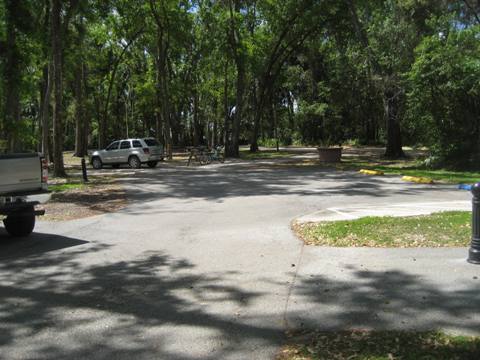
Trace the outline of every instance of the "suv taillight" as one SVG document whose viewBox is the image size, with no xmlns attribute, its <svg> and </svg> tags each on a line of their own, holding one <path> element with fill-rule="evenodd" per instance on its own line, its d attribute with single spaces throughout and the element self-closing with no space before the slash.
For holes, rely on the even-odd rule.
<svg viewBox="0 0 480 360">
<path fill-rule="evenodd" d="M 150 152 L 149 148 L 143 148 L 144 153 L 146 154 L 150 154 Z"/>
<path fill-rule="evenodd" d="M 48 163 L 46 159 L 44 158 L 41 159 L 42 169 L 42 183 L 46 183 L 45 184 L 48 182 Z"/>
</svg>

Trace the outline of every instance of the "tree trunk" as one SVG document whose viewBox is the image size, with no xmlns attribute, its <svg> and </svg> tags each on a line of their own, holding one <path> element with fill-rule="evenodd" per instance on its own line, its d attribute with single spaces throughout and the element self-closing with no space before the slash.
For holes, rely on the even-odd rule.
<svg viewBox="0 0 480 360">
<path fill-rule="evenodd" d="M 213 121 L 213 126 L 212 143 L 213 147 L 217 146 L 218 144 L 218 123 L 216 117 Z M 216 110 L 215 113 L 217 112 Z"/>
<path fill-rule="evenodd" d="M 50 123 L 49 119 L 52 84 L 53 70 L 53 66 L 50 60 L 49 63 L 45 66 L 44 70 L 44 87 L 43 89 L 44 93 L 42 96 L 41 117 L 42 127 L 42 145 L 41 150 L 48 164 L 50 161 L 50 151 L 49 147 L 50 137 Z"/>
<path fill-rule="evenodd" d="M 162 85 L 163 89 L 162 94 L 162 101 L 163 109 L 162 113 L 165 126 L 165 140 L 167 147 L 167 157 L 170 161 L 173 157 L 172 142 L 172 135 L 170 113 L 169 94 L 168 77 L 167 54 L 168 45 L 166 45 L 164 49 L 164 53 L 163 62 L 164 60 L 163 68 Z"/>
<path fill-rule="evenodd" d="M 158 57 L 159 59 L 159 49 L 157 45 L 156 73 L 155 78 L 156 78 L 155 95 L 155 137 L 160 140 L 163 138 L 162 123 L 162 116 L 161 112 L 162 110 L 161 97 L 162 97 L 160 84 L 161 82 L 161 72 Z"/>
<path fill-rule="evenodd" d="M 243 114 L 243 106 L 245 87 L 245 69 L 243 59 L 238 59 L 237 64 L 236 101 L 236 105 L 233 124 L 232 129 L 232 138 L 230 150 L 229 155 L 233 157 L 239 157 L 239 145 L 240 127 L 241 121 Z"/>
<path fill-rule="evenodd" d="M 78 55 L 78 62 L 75 69 L 74 89 L 75 95 L 75 156 L 80 157 L 84 157 L 86 153 L 85 115 L 86 111 L 84 87 L 85 81 L 85 63 L 83 57 L 83 45 L 85 34 L 85 28 L 82 20 L 79 22 L 78 29 L 79 34 L 75 49 Z"/>
<path fill-rule="evenodd" d="M 227 156 L 239 157 L 239 148 L 240 126 L 243 115 L 244 98 L 245 88 L 245 78 L 246 74 L 245 65 L 245 58 L 244 51 L 241 44 L 241 35 L 238 28 L 238 23 L 236 25 L 235 14 L 240 14 L 240 0 L 229 0 L 229 6 L 230 18 L 229 39 L 230 49 L 233 55 L 237 71 L 236 90 L 236 97 L 235 112 L 233 120 L 232 133 L 232 137 L 229 149 L 227 151 Z"/>
<path fill-rule="evenodd" d="M 224 77 L 224 133 L 223 142 L 225 154 L 228 156 L 230 145 L 230 117 L 228 101 L 228 61 L 225 62 Z"/>
<path fill-rule="evenodd" d="M 84 100 L 84 126 L 82 130 L 84 135 L 83 136 L 84 141 L 83 144 L 84 148 L 83 149 L 83 153 L 88 156 L 89 136 L 90 132 L 91 116 L 91 111 L 89 111 L 88 106 Z M 84 62 L 83 71 L 83 83 L 84 95 L 84 99 L 88 99 L 90 94 L 88 92 L 88 81 L 89 71 L 88 67 Z"/>
<path fill-rule="evenodd" d="M 75 72 L 76 73 L 75 80 L 75 156 L 79 157 L 83 157 L 86 155 L 85 150 L 86 146 L 85 145 L 86 141 L 85 134 L 85 104 L 84 99 L 85 99 L 83 87 L 84 79 L 84 66 L 82 61 L 77 68 Z"/>
<path fill-rule="evenodd" d="M 272 100 L 272 116 L 274 128 L 274 136 L 276 140 L 276 151 L 279 152 L 279 141 L 278 124 L 278 120 L 277 113 L 276 104 L 275 100 Z"/>
<path fill-rule="evenodd" d="M 10 151 L 15 152 L 19 152 L 21 146 L 19 142 L 18 133 L 20 118 L 20 105 L 19 88 L 21 79 L 20 56 L 20 52 L 17 45 L 17 24 L 19 7 L 19 3 L 15 0 L 5 1 L 5 9 L 6 15 L 5 17 L 6 29 L 5 63 L 4 68 L 4 84 L 6 95 L 4 110 L 4 129 Z"/>
<path fill-rule="evenodd" d="M 156 110 L 156 124 L 157 138 L 161 139 L 163 137 L 167 150 L 167 155 L 168 159 L 172 159 L 172 136 L 170 122 L 168 91 L 168 69 L 167 65 L 168 45 L 163 27 L 157 24 L 157 40 L 156 73 L 156 100 L 158 108 Z"/>
<path fill-rule="evenodd" d="M 196 84 L 195 84 L 193 100 L 193 145 L 195 146 L 199 146 L 200 144 L 200 140 L 199 117 L 199 111 L 198 107 L 199 105 L 198 92 L 196 88 Z"/>
<path fill-rule="evenodd" d="M 62 78 L 62 45 L 61 22 L 61 0 L 52 0 L 52 10 L 51 19 L 53 66 L 54 96 L 53 129 L 53 150 L 54 176 L 59 177 L 64 177 L 66 176 L 63 159 L 63 141 L 64 137 L 63 130 L 63 107 Z"/>
<path fill-rule="evenodd" d="M 393 91 L 386 90 L 384 94 L 384 103 L 386 122 L 387 140 L 386 151 L 385 156 L 389 158 L 400 158 L 405 156 L 402 147 L 400 127 L 398 119 L 399 112 L 398 95 L 395 95 Z"/>
<path fill-rule="evenodd" d="M 251 139 L 250 152 L 257 152 L 259 148 L 258 147 L 258 138 L 260 125 L 261 113 L 258 108 L 257 89 L 257 85 L 255 79 L 253 83 L 252 96 L 252 108 L 254 109 L 253 122 L 252 134 Z"/>
<path fill-rule="evenodd" d="M 149 0 L 150 9 L 157 28 L 156 51 L 157 49 L 156 60 L 156 72 L 157 102 L 160 106 L 157 116 L 157 123 L 161 120 L 163 128 L 163 137 L 167 150 L 167 155 L 168 159 L 172 159 L 172 134 L 170 117 L 169 94 L 168 78 L 169 78 L 168 58 L 169 52 L 169 33 L 170 29 L 168 13 L 165 2 L 158 3 L 153 0 Z M 159 123 L 157 127 L 161 127 Z"/>
</svg>

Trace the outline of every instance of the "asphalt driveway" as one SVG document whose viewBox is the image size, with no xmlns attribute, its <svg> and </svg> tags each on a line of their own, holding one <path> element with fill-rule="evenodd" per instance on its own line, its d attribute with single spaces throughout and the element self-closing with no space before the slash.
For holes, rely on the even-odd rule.
<svg viewBox="0 0 480 360">
<path fill-rule="evenodd" d="M 332 207 L 371 206 L 459 201 L 469 201 L 470 195 L 451 186 L 409 185 L 394 177 L 371 178 L 349 172 L 338 172 L 312 167 L 290 168 L 247 163 L 238 163 L 195 168 L 164 166 L 155 169 L 125 170 L 121 181 L 128 191 L 132 204 L 118 213 L 63 223 L 40 222 L 31 239 L 11 243 L 0 228 L 0 359 L 270 359 L 276 354 L 286 328 L 312 325 L 333 328 L 348 326 L 392 326 L 396 323 L 395 306 L 410 308 L 398 322 L 405 327 L 415 327 L 416 323 L 409 320 L 429 305 L 424 302 L 421 306 L 405 297 L 402 290 L 419 291 L 426 287 L 429 301 L 449 300 L 449 318 L 443 316 L 441 307 L 435 307 L 436 326 L 467 332 L 480 327 L 478 316 L 467 323 L 455 321 L 480 307 L 478 269 L 464 263 L 465 249 L 448 249 L 438 252 L 437 262 L 420 249 L 417 257 L 434 266 L 452 258 L 448 278 L 428 270 L 424 276 L 417 275 L 423 268 L 418 262 L 411 268 L 412 254 L 370 252 L 366 249 L 333 249 L 303 247 L 290 231 L 290 223 L 296 217 Z M 370 306 L 378 308 L 379 304 L 388 309 L 373 316 Z M 456 293 L 459 278 L 463 280 L 461 293 Z M 382 283 L 391 285 L 383 292 Z M 424 326 L 433 318 L 424 318 Z"/>
</svg>

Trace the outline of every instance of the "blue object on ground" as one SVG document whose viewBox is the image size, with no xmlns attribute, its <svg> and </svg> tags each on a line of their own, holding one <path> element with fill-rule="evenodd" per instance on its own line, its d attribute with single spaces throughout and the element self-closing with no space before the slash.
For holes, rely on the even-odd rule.
<svg viewBox="0 0 480 360">
<path fill-rule="evenodd" d="M 459 184 L 458 187 L 458 189 L 462 190 L 466 190 L 471 191 L 472 187 L 472 185 L 463 184 Z"/>
</svg>

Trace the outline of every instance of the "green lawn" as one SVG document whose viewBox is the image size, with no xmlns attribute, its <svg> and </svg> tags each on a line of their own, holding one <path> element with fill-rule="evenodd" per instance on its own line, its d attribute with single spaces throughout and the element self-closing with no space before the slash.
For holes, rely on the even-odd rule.
<svg viewBox="0 0 480 360">
<path fill-rule="evenodd" d="M 420 161 L 416 160 L 407 160 L 385 161 L 380 164 L 376 161 L 361 161 L 354 159 L 342 159 L 342 163 L 339 167 L 346 170 L 358 170 L 363 169 L 374 170 L 378 170 L 382 171 L 386 174 L 392 174 L 408 176 L 425 177 L 438 181 L 457 184 L 461 183 L 468 184 L 472 184 L 480 181 L 480 172 L 470 171 L 458 171 L 442 169 L 431 170 L 424 167 Z"/>
<path fill-rule="evenodd" d="M 106 176 L 102 176 L 88 175 L 89 182 L 84 184 L 82 177 L 77 175 L 73 176 L 70 175 L 66 178 L 57 178 L 53 177 L 49 178 L 48 190 L 52 192 L 63 192 L 73 190 L 81 190 L 95 187 L 99 185 L 111 184 L 115 182 L 115 177 L 111 175 Z"/>
<path fill-rule="evenodd" d="M 470 243 L 471 229 L 471 212 L 442 212 L 424 216 L 402 217 L 366 217 L 355 220 L 349 220 L 319 223 L 295 224 L 294 229 L 299 237 L 308 245 L 343 247 L 445 247 L 466 246 Z"/>
<path fill-rule="evenodd" d="M 411 360 L 451 360 L 455 359 L 470 360 L 480 359 L 480 338 L 474 337 L 451 336 L 440 332 L 412 332 L 390 331 L 353 331 L 325 332 L 303 331 L 289 336 L 288 343 L 282 350 L 277 360 L 330 360 L 341 359 L 370 360 L 390 360 L 394 359 Z"/>
<path fill-rule="evenodd" d="M 84 188 L 89 185 L 79 182 L 65 182 L 67 183 L 62 183 L 52 184 L 48 186 L 48 190 L 52 192 L 61 192 L 71 190 L 80 189 Z"/>
<path fill-rule="evenodd" d="M 362 169 L 375 170 L 379 170 L 387 174 L 392 174 L 405 176 L 426 177 L 437 181 L 455 184 L 463 183 L 468 184 L 472 184 L 480 181 L 480 172 L 476 171 L 459 171 L 444 169 L 439 169 L 433 170 L 425 168 L 421 158 L 414 157 L 405 159 L 393 160 L 385 159 L 378 155 L 367 155 L 368 149 L 366 147 L 366 153 L 362 153 L 362 148 L 356 148 L 357 154 L 352 154 L 342 157 L 342 164 L 332 165 L 319 163 L 315 160 L 305 165 L 329 167 L 334 166 L 339 170 L 358 170 Z M 283 150 L 278 152 L 274 149 L 265 150 L 254 153 L 250 153 L 249 149 L 241 149 L 240 156 L 242 159 L 249 160 L 272 159 L 277 158 L 289 158 L 297 154 L 293 151 Z M 312 148 L 312 152 L 316 150 Z"/>
</svg>

